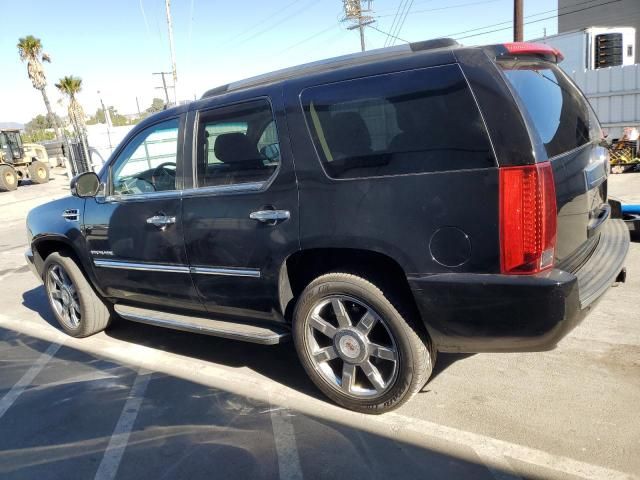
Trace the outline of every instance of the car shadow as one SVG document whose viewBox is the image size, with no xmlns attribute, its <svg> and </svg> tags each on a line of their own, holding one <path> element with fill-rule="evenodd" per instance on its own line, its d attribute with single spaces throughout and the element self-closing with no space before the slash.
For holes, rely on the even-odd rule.
<svg viewBox="0 0 640 480">
<path fill-rule="evenodd" d="M 225 365 L 234 368 L 247 368 L 276 382 L 318 399 L 327 400 L 309 379 L 299 361 L 292 342 L 271 346 L 267 346 L 180 331 L 138 323 L 116 318 L 105 332 L 106 336 L 119 340 L 204 361 Z M 23 293 L 23 305 L 36 313 L 47 323 L 60 330 L 59 325 L 50 308 L 43 285 Z M 435 378 L 455 362 L 471 355 L 469 354 L 451 354 L 441 353 L 438 357 L 431 379 Z M 421 391 L 429 392 L 429 382 Z"/>
<path fill-rule="evenodd" d="M 23 298 L 22 305 L 37 313 L 43 320 L 56 329 L 60 330 L 60 327 L 49 305 L 44 286 L 40 284 L 39 286 L 23 293 Z"/>
<path fill-rule="evenodd" d="M 450 353 L 438 352 L 436 363 L 433 369 L 433 371 L 429 381 L 432 381 L 457 361 L 463 360 L 476 354 L 471 353 Z M 429 384 L 428 382 L 422 390 L 421 393 L 427 392 L 429 389 Z"/>
<path fill-rule="evenodd" d="M 121 446 L 116 466 L 118 479 L 159 478 L 303 478 L 341 478 L 445 479 L 458 478 L 485 480 L 514 477 L 512 466 L 507 472 L 495 467 L 452 439 L 441 441 L 428 434 L 419 437 L 402 431 L 401 423 L 392 431 L 385 420 L 354 417 L 348 410 L 338 416 L 325 409 L 310 409 L 302 404 L 285 407 L 272 403 L 264 391 L 248 397 L 208 384 L 205 376 L 198 382 L 182 377 L 155 371 L 140 371 L 135 362 L 127 364 L 67 345 L 58 348 L 35 379 L 29 381 L 24 395 L 18 394 L 2 422 L 18 425 L 9 435 L 0 435 L 3 479 L 46 478 L 98 478 L 100 459 L 109 459 L 114 437 Z M 0 366 L 0 380 L 5 380 L 5 391 L 39 358 L 51 349 L 51 343 L 0 328 L 0 345 L 10 354 Z M 122 418 L 130 419 L 130 425 L 122 427 Z M 535 478 L 517 471 L 518 478 Z"/>
</svg>

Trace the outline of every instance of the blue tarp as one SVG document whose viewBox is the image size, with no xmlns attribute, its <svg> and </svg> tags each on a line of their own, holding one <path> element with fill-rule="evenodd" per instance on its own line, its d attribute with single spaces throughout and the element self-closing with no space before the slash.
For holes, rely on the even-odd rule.
<svg viewBox="0 0 640 480">
<path fill-rule="evenodd" d="M 622 207 L 622 213 L 625 214 L 633 214 L 640 215 L 640 204 L 633 204 L 631 205 L 627 204 L 623 204 Z"/>
</svg>

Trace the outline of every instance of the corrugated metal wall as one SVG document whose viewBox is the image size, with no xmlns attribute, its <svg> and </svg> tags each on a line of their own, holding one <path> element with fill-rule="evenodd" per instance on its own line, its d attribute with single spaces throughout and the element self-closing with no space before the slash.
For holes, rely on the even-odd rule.
<svg viewBox="0 0 640 480">
<path fill-rule="evenodd" d="M 640 127 L 640 64 L 621 67 L 615 67 L 593 70 L 573 72 L 571 76 L 589 99 L 598 116 L 601 123 L 609 132 L 609 139 L 620 138 L 624 127 Z"/>
</svg>

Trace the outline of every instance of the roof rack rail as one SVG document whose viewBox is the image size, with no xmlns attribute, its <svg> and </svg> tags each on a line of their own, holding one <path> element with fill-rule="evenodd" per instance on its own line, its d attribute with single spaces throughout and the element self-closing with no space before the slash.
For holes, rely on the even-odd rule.
<svg viewBox="0 0 640 480">
<path fill-rule="evenodd" d="M 439 48 L 452 47 L 459 47 L 462 45 L 452 38 L 447 38 L 443 37 L 443 38 L 432 39 L 428 40 L 410 43 L 409 45 L 412 51 L 419 51 L 435 49 Z"/>
<path fill-rule="evenodd" d="M 453 38 L 438 38 L 429 40 L 398 45 L 335 57 L 295 66 L 237 81 L 208 90 L 200 98 L 207 98 L 233 91 L 268 83 L 287 79 L 306 74 L 315 73 L 330 67 L 336 68 L 369 61 L 422 51 L 444 48 L 454 48 L 462 46 Z"/>
</svg>

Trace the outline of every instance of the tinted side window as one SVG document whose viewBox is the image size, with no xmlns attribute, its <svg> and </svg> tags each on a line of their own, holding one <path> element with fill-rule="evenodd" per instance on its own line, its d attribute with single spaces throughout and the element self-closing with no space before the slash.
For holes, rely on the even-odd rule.
<svg viewBox="0 0 640 480">
<path fill-rule="evenodd" d="M 480 114 L 465 79 L 457 65 L 444 66 L 369 77 L 309 88 L 303 91 L 302 99 L 307 121 L 314 143 L 329 176 L 336 178 L 349 178 L 392 175 L 491 167 L 495 165 L 486 131 Z"/>
<path fill-rule="evenodd" d="M 267 181 L 276 170 L 280 160 L 278 140 L 270 104 L 267 100 L 257 100 L 250 102 L 203 112 L 200 115 L 198 130 L 198 186 L 216 186 Z"/>
<path fill-rule="evenodd" d="M 176 189 L 176 168 L 178 145 L 178 136 L 179 124 L 178 119 L 171 119 L 148 128 L 139 133 L 125 148 L 113 165 L 111 172 L 112 194 L 119 195 L 143 194 Z"/>
<path fill-rule="evenodd" d="M 590 106 L 582 94 L 556 65 L 537 61 L 515 60 L 499 62 L 506 77 L 520 99 L 545 146 L 548 156 L 552 157 L 579 147 L 600 136 L 598 121 Z"/>
</svg>

